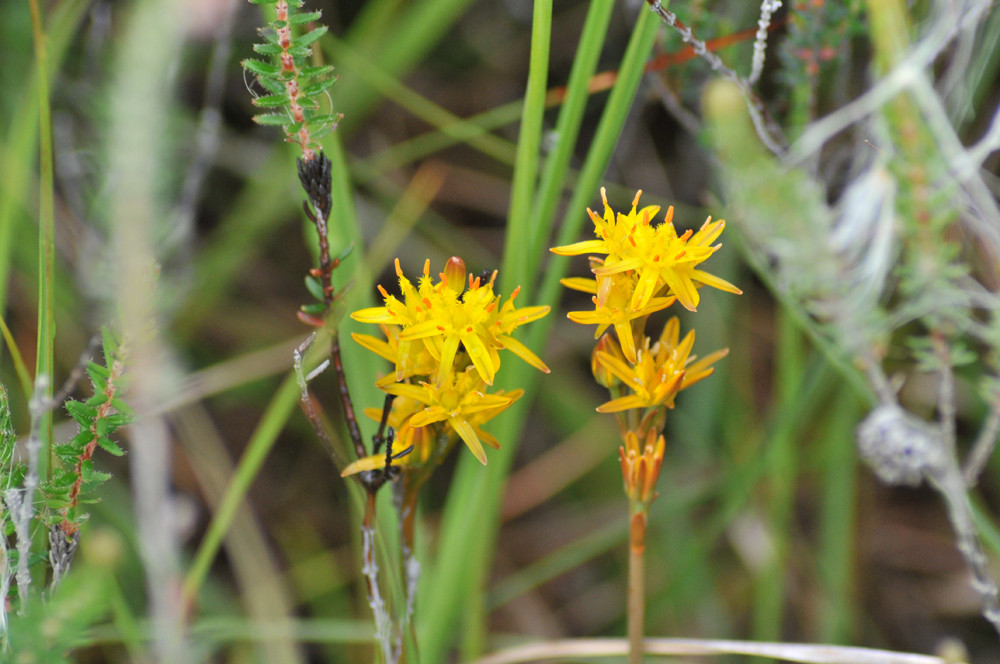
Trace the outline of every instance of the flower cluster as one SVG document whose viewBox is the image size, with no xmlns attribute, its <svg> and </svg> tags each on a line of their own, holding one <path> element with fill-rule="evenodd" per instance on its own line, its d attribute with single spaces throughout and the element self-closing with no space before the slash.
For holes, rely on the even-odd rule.
<svg viewBox="0 0 1000 664">
<path fill-rule="evenodd" d="M 566 287 L 594 294 L 595 311 L 569 313 L 569 318 L 579 323 L 599 325 L 594 338 L 599 338 L 610 325 L 614 326 L 626 358 L 631 362 L 636 362 L 636 347 L 632 328 L 635 321 L 644 319 L 651 313 L 667 308 L 676 301 L 690 311 L 695 311 L 699 302 L 698 286 L 705 285 L 736 294 L 742 291 L 728 282 L 696 268 L 722 246 L 710 246 L 725 228 L 724 219 L 712 222 L 710 216 L 697 232 L 689 230 L 678 236 L 672 222 L 673 207 L 668 208 L 663 223 L 652 225 L 660 206 L 649 206 L 637 211 L 641 191 L 637 192 L 629 214 L 615 213 L 607 202 L 606 191 L 602 187 L 601 194 L 605 209 L 603 218 L 588 208 L 588 213 L 595 226 L 596 239 L 550 249 L 553 253 L 566 256 L 596 253 L 606 254 L 606 258 L 590 257 L 594 279 L 571 278 L 562 281 Z"/>
<path fill-rule="evenodd" d="M 681 339 L 678 318 L 670 318 L 656 342 L 644 333 L 648 316 L 677 302 L 690 311 L 695 311 L 700 301 L 698 288 L 705 285 L 739 295 L 740 289 L 726 281 L 697 268 L 722 245 L 712 245 L 724 229 L 725 221 L 708 218 L 697 232 L 690 230 L 678 235 L 673 224 L 673 207 L 668 208 L 663 223 L 653 224 L 659 206 L 638 207 L 641 191 L 634 197 L 630 213 L 615 213 L 608 203 L 604 188 L 600 189 L 605 208 L 603 217 L 587 209 L 595 228 L 596 239 L 550 249 L 558 255 L 605 254 L 589 257 L 593 278 L 572 278 L 561 280 L 566 287 L 593 294 L 594 310 L 570 312 L 567 317 L 580 324 L 595 324 L 597 344 L 592 355 L 592 369 L 597 382 L 611 391 L 612 399 L 598 407 L 597 411 L 617 414 L 624 444 L 619 450 L 625 488 L 630 499 L 647 506 L 655 496 L 654 486 L 663 460 L 665 442 L 661 433 L 667 410 L 673 408 L 677 393 L 713 373 L 713 364 L 728 353 L 726 349 L 714 352 L 699 360 L 692 352 L 695 336 L 693 329 Z M 605 331 L 613 325 L 617 340 Z"/>
<path fill-rule="evenodd" d="M 379 286 L 385 306 L 363 309 L 352 313 L 353 320 L 380 325 L 385 339 L 359 334 L 351 335 L 360 345 L 393 363 L 395 370 L 375 383 L 384 391 L 395 396 L 388 423 L 395 429 L 400 446 L 415 448 L 411 454 L 399 460 L 403 464 L 426 464 L 434 455 L 435 447 L 443 440 L 446 447 L 452 432 L 458 436 L 483 465 L 487 461 L 483 443 L 499 449 L 499 442 L 482 429 L 482 425 L 506 409 L 523 394 L 522 390 L 487 392 L 501 366 L 500 351 L 506 349 L 545 373 L 550 371 L 541 359 L 511 335 L 518 327 L 547 315 L 549 306 L 516 307 L 517 288 L 505 302 L 493 291 L 496 271 L 488 279 L 466 275 L 464 262 L 455 256 L 448 261 L 436 284 L 432 278 L 428 260 L 416 287 L 404 275 L 397 260 L 395 264 L 401 295 L 398 299 Z M 384 466 L 385 455 L 362 458 L 343 471 L 345 475 Z M 380 420 L 380 411 L 365 412 Z"/>
</svg>

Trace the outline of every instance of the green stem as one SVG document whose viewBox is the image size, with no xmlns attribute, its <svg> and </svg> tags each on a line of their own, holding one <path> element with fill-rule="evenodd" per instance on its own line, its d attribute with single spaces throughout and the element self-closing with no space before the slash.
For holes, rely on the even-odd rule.
<svg viewBox="0 0 1000 664">
<path fill-rule="evenodd" d="M 629 543 L 629 562 L 627 600 L 627 633 L 629 648 L 628 664 L 639 664 L 643 663 L 644 647 L 645 583 L 644 560 L 646 530 L 648 519 L 648 506 L 633 499 L 630 510 Z"/>
</svg>

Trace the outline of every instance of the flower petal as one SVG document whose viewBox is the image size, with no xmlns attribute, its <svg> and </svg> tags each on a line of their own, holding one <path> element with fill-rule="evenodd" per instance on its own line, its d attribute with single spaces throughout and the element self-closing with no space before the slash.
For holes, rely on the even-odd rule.
<svg viewBox="0 0 1000 664">
<path fill-rule="evenodd" d="M 519 341 L 507 335 L 498 335 L 498 340 L 503 343 L 505 348 L 509 350 L 532 366 L 547 374 L 551 372 L 547 366 L 539 357 L 523 344 Z"/>
<path fill-rule="evenodd" d="M 399 396 L 413 399 L 421 403 L 428 404 L 432 403 L 431 397 L 425 387 L 404 383 L 395 383 L 382 388 L 385 392 Z"/>
<path fill-rule="evenodd" d="M 593 294 L 597 294 L 597 281 L 594 279 L 579 277 L 572 277 L 570 278 L 565 278 L 560 280 L 560 284 L 567 288 L 574 290 Z"/>
<path fill-rule="evenodd" d="M 409 341 L 442 334 L 441 324 L 437 319 L 433 319 L 407 327 L 400 333 L 400 341 Z"/>
<path fill-rule="evenodd" d="M 626 410 L 645 407 L 647 405 L 645 400 L 640 395 L 629 395 L 629 396 L 618 398 L 603 404 L 596 408 L 597 412 L 605 413 L 618 412 Z"/>
<path fill-rule="evenodd" d="M 461 335 L 461 340 L 472 362 L 480 376 L 488 385 L 492 385 L 496 371 L 499 367 L 495 366 L 491 354 L 482 340 L 478 335 L 472 332 Z"/>
<path fill-rule="evenodd" d="M 487 457 L 480 441 L 474 429 L 468 421 L 460 418 L 453 417 L 448 419 L 451 426 L 462 439 L 470 450 L 483 465 L 487 465 Z"/>
<path fill-rule="evenodd" d="M 392 362 L 395 362 L 397 354 L 387 342 L 370 335 L 366 335 L 352 332 L 351 336 L 359 345 Z"/>
<path fill-rule="evenodd" d="M 386 307 L 373 307 L 359 310 L 352 313 L 351 318 L 357 321 L 365 323 L 380 323 L 399 324 L 399 322 Z"/>
<path fill-rule="evenodd" d="M 346 477 L 361 472 L 385 467 L 385 454 L 376 454 L 359 459 L 348 465 L 341 473 L 341 477 Z"/>
<path fill-rule="evenodd" d="M 602 240 L 589 240 L 552 248 L 549 250 L 554 254 L 566 256 L 579 255 L 587 253 L 608 253 L 606 243 Z"/>
<path fill-rule="evenodd" d="M 454 371 L 454 360 L 458 349 L 460 341 L 459 337 L 455 335 L 446 336 L 442 347 L 438 371 L 436 379 L 436 385 L 441 386 L 449 375 Z"/>
<path fill-rule="evenodd" d="M 729 282 L 706 272 L 699 270 L 693 270 L 691 274 L 692 279 L 725 292 L 729 292 L 735 294 L 742 294 L 742 290 Z"/>
</svg>

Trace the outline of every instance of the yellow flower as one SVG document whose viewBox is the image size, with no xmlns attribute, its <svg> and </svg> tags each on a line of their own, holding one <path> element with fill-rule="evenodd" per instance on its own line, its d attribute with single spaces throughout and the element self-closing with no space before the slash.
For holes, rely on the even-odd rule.
<svg viewBox="0 0 1000 664">
<path fill-rule="evenodd" d="M 358 339 L 359 343 L 396 363 L 396 381 L 422 373 L 418 371 L 424 364 L 420 351 L 425 350 L 436 362 L 435 383 L 441 387 L 455 371 L 455 360 L 461 346 L 484 383 L 491 385 L 500 364 L 499 350 L 506 348 L 534 366 L 547 373 L 548 369 L 536 355 L 510 335 L 520 325 L 538 319 L 548 313 L 549 307 L 529 307 L 518 309 L 512 305 L 517 291 L 500 307 L 501 296 L 493 294 L 495 271 L 486 284 L 469 274 L 468 289 L 457 275 L 464 274 L 464 263 L 459 258 L 451 258 L 438 284 L 434 284 L 430 276 L 429 261 L 425 262 L 423 275 L 416 290 L 402 273 L 398 259 L 395 264 L 399 279 L 402 302 L 380 287 L 386 306 L 363 309 L 352 314 L 352 318 L 361 322 L 400 326 L 394 348 L 371 343 L 370 337 Z"/>
<path fill-rule="evenodd" d="M 415 350 L 408 346 L 406 360 L 400 360 L 400 327 L 383 324 L 379 324 L 386 338 L 382 340 L 370 335 L 352 333 L 352 337 L 359 345 L 392 362 L 395 366 L 404 368 L 402 377 L 396 372 L 390 373 L 375 383 L 379 387 L 414 376 L 429 376 L 437 371 L 438 363 L 428 351 L 422 346 Z"/>
<path fill-rule="evenodd" d="M 505 395 L 484 393 L 485 384 L 480 375 L 471 368 L 458 374 L 451 374 L 442 385 L 423 382 L 419 385 L 397 383 L 383 388 L 386 392 L 418 401 L 426 407 L 411 416 L 409 423 L 415 427 L 423 427 L 438 422 L 446 422 L 458 434 L 480 462 L 485 465 L 487 460 L 482 443 L 498 447 L 499 443 L 490 436 L 480 439 L 478 427 L 488 419 L 500 413 L 512 404 L 524 392 L 518 391 Z"/>
<path fill-rule="evenodd" d="M 640 442 L 636 433 L 630 430 L 625 433 L 624 446 L 619 447 L 619 454 L 626 494 L 632 499 L 646 504 L 656 498 L 655 485 L 662 466 L 665 449 L 665 439 L 655 431 L 647 431 L 643 445 L 640 449 Z"/>
<path fill-rule="evenodd" d="M 393 401 L 387 423 L 396 432 L 393 444 L 393 454 L 399 453 L 413 445 L 412 451 L 406 455 L 392 461 L 393 465 L 404 466 L 425 464 L 432 454 L 435 437 L 433 427 L 414 427 L 411 421 L 413 415 L 424 408 L 422 403 L 403 397 L 397 397 Z M 384 468 L 386 459 L 385 451 L 356 460 L 342 471 L 341 476 L 345 477 L 359 472 Z M 382 410 L 377 408 L 367 408 L 363 411 L 368 417 L 378 422 L 382 419 Z"/>
<path fill-rule="evenodd" d="M 630 300 L 632 291 L 630 281 L 634 281 L 634 277 L 627 275 L 619 275 L 614 279 L 605 277 L 594 280 L 565 279 L 561 282 L 568 287 L 594 293 L 593 301 L 596 308 L 591 311 L 569 312 L 567 318 L 581 324 L 596 324 L 595 338 L 600 337 L 609 326 L 614 326 L 622 349 L 626 358 L 633 364 L 636 360 L 636 349 L 632 326 L 632 321 L 668 307 L 675 301 L 675 297 L 660 297 L 652 298 L 639 309 L 633 307 Z"/>
<path fill-rule="evenodd" d="M 601 279 L 629 273 L 635 277 L 627 282 L 618 282 L 619 288 L 628 287 L 630 311 L 642 311 L 657 294 L 674 296 L 685 308 L 694 311 L 699 303 L 698 286 L 702 284 L 737 294 L 742 291 L 728 282 L 696 268 L 722 245 L 710 246 L 721 233 L 726 223 L 722 220 L 712 222 L 710 216 L 697 233 L 690 230 L 678 236 L 672 222 L 673 207 L 669 207 L 663 223 L 653 226 L 652 221 L 659 209 L 656 205 L 637 210 L 641 190 L 637 193 L 628 214 L 614 213 L 607 202 L 606 191 L 602 187 L 601 194 L 605 207 L 603 219 L 588 208 L 597 239 L 554 248 L 552 252 L 561 255 L 576 255 L 594 253 L 608 254 L 602 265 L 592 268 L 598 279 L 597 298 L 595 302 L 599 308 L 605 306 L 605 298 L 613 289 Z"/>
<path fill-rule="evenodd" d="M 679 320 L 675 317 L 668 321 L 657 343 L 650 348 L 650 340 L 647 336 L 634 366 L 630 366 L 614 355 L 600 350 L 596 351 L 597 362 L 629 388 L 633 394 L 612 400 L 598 407 L 598 412 L 616 412 L 636 408 L 650 408 L 662 405 L 673 409 L 676 393 L 714 373 L 712 364 L 728 354 L 728 349 L 719 350 L 700 360 L 690 354 L 696 336 L 693 329 L 679 342 Z"/>
</svg>

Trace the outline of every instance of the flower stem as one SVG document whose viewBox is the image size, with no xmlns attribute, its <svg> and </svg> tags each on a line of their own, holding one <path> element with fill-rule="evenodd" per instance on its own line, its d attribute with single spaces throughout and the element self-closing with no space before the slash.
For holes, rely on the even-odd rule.
<svg viewBox="0 0 1000 664">
<path fill-rule="evenodd" d="M 629 647 L 629 664 L 639 664 L 643 663 L 644 646 L 643 642 L 644 634 L 645 585 L 644 564 L 645 538 L 649 505 L 633 500 L 631 504 L 629 547 L 629 566 L 627 608 L 627 632 Z"/>
</svg>

